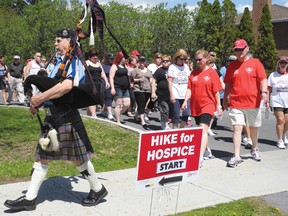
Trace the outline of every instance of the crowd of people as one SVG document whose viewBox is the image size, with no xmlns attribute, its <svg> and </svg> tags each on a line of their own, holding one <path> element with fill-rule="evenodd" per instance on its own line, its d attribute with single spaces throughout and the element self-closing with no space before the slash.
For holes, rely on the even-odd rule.
<svg viewBox="0 0 288 216">
<path fill-rule="evenodd" d="M 208 142 L 208 136 L 214 136 L 213 129 L 217 127 L 217 119 L 229 108 L 229 114 L 233 130 L 234 156 L 226 165 L 234 167 L 242 163 L 240 155 L 240 144 L 244 142 L 245 148 L 250 149 L 255 160 L 261 161 L 258 145 L 258 129 L 261 125 L 261 114 L 260 103 L 274 111 L 276 121 L 277 147 L 284 149 L 288 143 L 287 135 L 288 127 L 288 84 L 287 66 L 288 60 L 286 56 L 281 57 L 277 63 L 276 71 L 271 74 L 267 82 L 266 72 L 260 61 L 252 57 L 247 42 L 241 39 L 234 42 L 234 55 L 228 56 L 226 64 L 220 68 L 217 64 L 217 52 L 198 49 L 193 55 L 189 55 L 184 49 L 178 49 L 172 57 L 158 52 L 154 54 L 150 64 L 147 58 L 136 50 L 132 50 L 127 60 L 121 51 L 116 54 L 108 53 L 101 60 L 96 50 L 89 50 L 86 54 L 86 63 L 90 70 L 94 83 L 100 86 L 102 103 L 86 107 L 87 115 L 97 118 L 97 114 L 121 124 L 121 115 L 125 114 L 138 123 L 145 129 L 149 129 L 149 113 L 159 110 L 159 118 L 162 130 L 167 130 L 187 127 L 190 123 L 190 118 L 194 117 L 196 124 L 204 128 L 202 141 L 201 160 L 211 158 L 212 154 Z M 5 65 L 4 56 L 0 56 L 0 73 L 1 81 L 0 85 L 4 104 L 16 99 L 21 104 L 25 104 L 25 99 L 23 87 L 23 81 L 27 76 L 38 73 L 40 69 L 44 67 L 48 75 L 56 62 L 56 56 L 47 66 L 47 60 L 41 57 L 41 53 L 36 52 L 33 58 L 26 61 L 27 65 L 24 67 L 20 62 L 20 56 L 16 55 L 9 66 Z M 40 92 L 33 87 L 33 96 Z M 7 90 L 9 92 L 7 100 L 6 94 Z M 92 81 L 86 78 L 86 82 Z M 101 112 L 97 112 L 99 107 Z"/>
<path fill-rule="evenodd" d="M 32 75 L 36 75 L 36 74 L 44 76 L 48 76 L 49 72 L 49 68 L 50 68 L 54 65 L 53 60 L 46 68 L 46 58 L 44 57 L 41 58 L 41 53 L 37 52 L 34 57 L 25 61 L 25 65 L 21 64 L 21 59 L 19 55 L 15 55 L 10 65 L 5 65 L 5 56 L 0 54 L 0 61 L 1 69 L 0 75 L 1 83 L 0 89 L 2 92 L 2 98 L 4 106 L 14 102 L 21 105 L 27 105 L 27 101 L 24 92 L 23 82 L 28 76 Z M 37 88 L 33 85 L 33 95 L 40 93 Z"/>
</svg>

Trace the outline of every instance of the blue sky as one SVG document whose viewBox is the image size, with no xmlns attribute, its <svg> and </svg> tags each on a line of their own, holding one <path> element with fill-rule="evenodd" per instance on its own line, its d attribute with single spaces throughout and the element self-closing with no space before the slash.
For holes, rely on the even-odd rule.
<svg viewBox="0 0 288 216">
<path fill-rule="evenodd" d="M 162 2 L 166 2 L 168 3 L 168 7 L 172 7 L 178 4 L 178 3 L 182 4 L 183 3 L 187 3 L 187 4 L 191 9 L 195 7 L 198 1 L 199 0 L 118 0 L 116 1 L 122 4 L 131 4 L 136 6 L 141 5 L 145 5 L 150 4 L 148 5 L 153 6 Z M 238 12 L 239 13 L 243 12 L 245 7 L 249 7 L 252 10 L 253 0 L 234 0 L 233 2 L 236 6 L 236 8 Z M 277 4 L 279 5 L 288 7 L 288 0 L 272 0 L 272 4 Z M 104 4 L 110 1 L 111 0 L 98 0 L 99 4 Z M 213 3 L 215 1 L 213 0 L 207 0 L 211 3 Z M 222 0 L 220 0 L 221 5 L 222 4 Z"/>
</svg>

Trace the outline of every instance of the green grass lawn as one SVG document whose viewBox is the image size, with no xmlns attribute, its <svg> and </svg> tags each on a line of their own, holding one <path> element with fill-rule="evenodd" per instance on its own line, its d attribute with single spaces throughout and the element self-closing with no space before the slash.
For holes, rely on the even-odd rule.
<svg viewBox="0 0 288 216">
<path fill-rule="evenodd" d="M 38 123 L 37 117 L 31 119 L 29 109 L 6 107 L 0 107 L 0 180 L 0 184 L 2 184 L 30 179 L 30 171 L 34 161 L 34 155 L 40 130 L 39 121 Z M 84 123 L 89 137 L 95 151 L 92 160 L 93 163 L 97 172 L 101 172 L 136 167 L 137 163 L 138 140 L 139 134 L 119 127 L 96 120 L 88 118 L 83 118 Z M 79 173 L 73 165 L 65 161 L 53 161 L 49 167 L 49 169 L 47 177 L 65 176 L 74 175 L 79 175 Z M 42 122 L 44 118 L 44 112 L 41 113 Z"/>
<path fill-rule="evenodd" d="M 28 109 L 1 106 L 0 109 L 0 184 L 30 180 L 30 171 L 34 162 L 34 155 L 40 129 L 37 117 L 30 119 L 30 113 Z M 102 172 L 130 168 L 136 167 L 137 163 L 138 143 L 139 134 L 104 122 L 87 118 L 83 118 L 84 123 L 88 134 L 95 151 L 92 161 L 97 172 Z M 229 216 L 233 215 L 242 216 L 285 216 L 279 210 L 268 205 L 258 197 L 253 197 L 205 208 L 177 214 L 179 216 L 219 216 Z M 47 177 L 79 175 L 75 167 L 68 162 L 62 161 L 54 161 L 49 168 Z M 44 112 L 40 112 L 42 120 L 44 118 Z"/>
<path fill-rule="evenodd" d="M 203 208 L 198 209 L 191 211 L 183 213 L 178 213 L 177 216 L 284 216 L 286 215 L 277 208 L 272 207 L 258 197 L 249 197 L 251 198 L 246 198 L 239 200 L 227 203 L 219 204 L 214 206 Z"/>
</svg>

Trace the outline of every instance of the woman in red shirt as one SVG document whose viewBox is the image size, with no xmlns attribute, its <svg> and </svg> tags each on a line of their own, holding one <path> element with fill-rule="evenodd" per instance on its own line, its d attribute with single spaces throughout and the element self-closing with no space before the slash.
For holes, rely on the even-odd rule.
<svg viewBox="0 0 288 216">
<path fill-rule="evenodd" d="M 223 113 L 222 107 L 220 101 L 220 96 L 219 91 L 223 89 L 221 84 L 220 79 L 216 71 L 212 68 L 207 65 L 209 60 L 208 53 L 206 50 L 199 49 L 195 54 L 195 61 L 198 68 L 194 69 L 189 77 L 188 85 L 186 93 L 185 100 L 182 106 L 183 110 L 187 108 L 187 102 L 190 98 L 190 104 L 191 114 L 195 119 L 196 124 L 203 127 L 203 132 L 201 145 L 200 160 L 200 166 L 202 166 L 203 157 L 205 150 L 208 146 L 208 129 L 212 118 L 213 118 L 215 111 L 216 111 L 220 117 Z"/>
</svg>

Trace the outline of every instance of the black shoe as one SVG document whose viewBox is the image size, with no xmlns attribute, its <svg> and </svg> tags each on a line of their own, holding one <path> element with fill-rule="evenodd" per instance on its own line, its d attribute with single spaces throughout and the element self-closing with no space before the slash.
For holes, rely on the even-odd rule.
<svg viewBox="0 0 288 216">
<path fill-rule="evenodd" d="M 102 185 L 102 189 L 98 192 L 96 192 L 92 190 L 91 189 L 87 197 L 88 198 L 86 198 L 82 200 L 82 205 L 85 206 L 94 206 L 98 204 L 102 199 L 108 195 L 108 192 L 104 186 L 105 185 Z"/>
<path fill-rule="evenodd" d="M 134 119 L 137 123 L 138 121 L 139 123 L 140 119 L 138 116 L 134 115 Z"/>
<path fill-rule="evenodd" d="M 4 204 L 7 207 L 13 210 L 22 211 L 20 210 L 25 210 L 29 211 L 37 209 L 36 208 L 36 198 L 30 201 L 31 200 L 27 200 L 25 195 L 24 195 L 15 200 L 6 200 Z"/>
<path fill-rule="evenodd" d="M 147 124 L 146 123 L 142 125 L 143 129 L 148 130 L 149 129 Z"/>
</svg>

